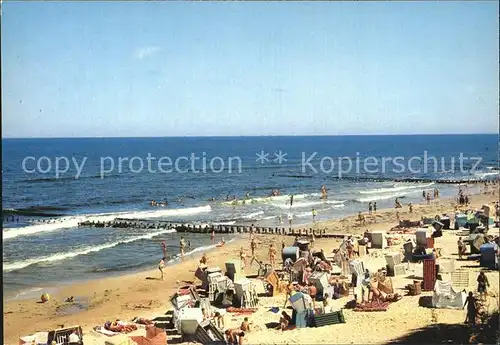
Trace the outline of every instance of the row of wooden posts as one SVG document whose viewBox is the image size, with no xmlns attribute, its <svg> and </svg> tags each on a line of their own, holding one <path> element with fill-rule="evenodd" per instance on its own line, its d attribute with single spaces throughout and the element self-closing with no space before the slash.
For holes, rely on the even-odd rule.
<svg viewBox="0 0 500 345">
<path fill-rule="evenodd" d="M 326 229 L 273 227 L 266 227 L 246 225 L 201 224 L 181 223 L 175 223 L 167 221 L 149 220 L 127 219 L 118 218 L 108 222 L 82 222 L 78 226 L 87 227 L 100 227 L 129 228 L 160 229 L 168 229 L 172 228 L 181 233 L 204 233 L 208 234 L 212 232 L 219 234 L 224 233 L 228 234 L 249 233 L 252 231 L 257 234 L 266 234 L 296 236 L 307 236 L 326 237 L 336 237 L 343 238 L 346 234 L 337 234 L 327 233 Z"/>
</svg>

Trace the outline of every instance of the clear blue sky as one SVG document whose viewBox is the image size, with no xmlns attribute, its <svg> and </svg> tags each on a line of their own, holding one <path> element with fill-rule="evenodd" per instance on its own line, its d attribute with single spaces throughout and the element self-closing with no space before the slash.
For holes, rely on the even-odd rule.
<svg viewBox="0 0 500 345">
<path fill-rule="evenodd" d="M 495 133 L 498 129 L 498 2 L 345 2 L 279 3 L 227 2 L 218 3 L 144 2 L 83 2 L 68 3 L 62 2 L 3 2 L 2 23 L 3 137 L 158 136 L 211 135 L 325 135 L 348 134 L 472 133 Z"/>
</svg>

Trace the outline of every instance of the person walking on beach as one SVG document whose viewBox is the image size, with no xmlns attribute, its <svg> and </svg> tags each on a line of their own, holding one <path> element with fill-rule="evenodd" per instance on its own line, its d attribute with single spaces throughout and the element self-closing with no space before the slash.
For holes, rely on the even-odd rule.
<svg viewBox="0 0 500 345">
<path fill-rule="evenodd" d="M 252 256 L 253 258 L 255 255 L 255 250 L 257 245 L 256 244 L 255 239 L 252 239 L 250 244 Z"/>
<path fill-rule="evenodd" d="M 427 192 L 426 196 L 427 204 L 430 205 L 431 197 L 430 196 L 430 192 Z"/>
<path fill-rule="evenodd" d="M 159 268 L 161 276 L 160 277 L 160 278 L 163 282 L 164 278 L 164 272 L 165 262 L 164 264 L 165 257 L 164 257 L 160 260 L 159 264 L 158 268 Z"/>
<path fill-rule="evenodd" d="M 270 244 L 269 251 L 268 250 L 269 259 L 271 266 L 274 267 L 276 262 L 275 263 L 276 254 L 276 250 L 273 245 L 274 244 Z"/>
<path fill-rule="evenodd" d="M 369 202 L 368 207 L 368 214 L 371 215 L 373 210 L 372 202 Z"/>
<path fill-rule="evenodd" d="M 374 202 L 373 207 L 373 211 L 376 215 L 377 209 L 377 202 Z"/>
<path fill-rule="evenodd" d="M 423 190 L 422 195 L 424 200 L 426 200 L 426 192 L 427 191 Z"/>
<path fill-rule="evenodd" d="M 312 212 L 312 218 L 314 224 L 316 221 L 315 219 L 317 215 L 317 212 L 313 207 Z"/>
<path fill-rule="evenodd" d="M 167 246 L 165 241 L 162 241 L 162 247 L 163 257 L 166 258 L 167 256 Z"/>
<path fill-rule="evenodd" d="M 246 266 L 246 255 L 245 255 L 243 247 L 241 245 L 240 250 L 240 254 L 239 252 L 240 259 L 242 266 L 242 268 L 245 268 Z"/>
<path fill-rule="evenodd" d="M 487 295 L 487 287 L 490 287 L 489 282 L 485 274 L 484 275 L 484 271 L 481 271 L 478 276 L 477 280 L 478 284 L 477 290 L 480 295 L 482 300 L 484 300 Z"/>
<path fill-rule="evenodd" d="M 409 213 L 413 213 L 413 206 L 411 201 L 408 206 L 409 206 Z"/>
<path fill-rule="evenodd" d="M 466 248 L 464 243 L 461 236 L 460 238 L 459 236 L 459 240 L 457 242 L 458 247 L 458 251 L 459 259 L 462 259 L 462 257 L 465 253 L 466 252 Z"/>
<path fill-rule="evenodd" d="M 288 216 L 289 226 L 291 230 L 292 227 L 292 223 L 293 217 L 292 213 L 289 213 Z"/>
<path fill-rule="evenodd" d="M 475 325 L 476 323 L 477 305 L 477 301 L 472 292 L 469 292 L 468 296 L 463 307 L 464 309 L 467 305 L 467 311 L 466 318 L 464 322 L 466 324 L 470 324 Z"/>
</svg>

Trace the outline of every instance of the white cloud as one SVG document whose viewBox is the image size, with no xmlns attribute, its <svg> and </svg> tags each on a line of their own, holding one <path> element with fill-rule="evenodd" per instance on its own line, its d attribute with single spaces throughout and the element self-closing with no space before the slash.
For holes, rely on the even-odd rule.
<svg viewBox="0 0 500 345">
<path fill-rule="evenodd" d="M 150 57 L 154 55 L 160 51 L 160 47 L 154 46 L 146 46 L 148 47 L 143 47 L 136 50 L 134 54 L 135 58 L 140 60 L 145 58 Z"/>
</svg>

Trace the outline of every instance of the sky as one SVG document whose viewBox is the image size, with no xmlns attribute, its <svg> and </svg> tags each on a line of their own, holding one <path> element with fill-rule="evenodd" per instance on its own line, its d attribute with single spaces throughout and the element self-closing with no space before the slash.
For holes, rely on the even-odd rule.
<svg viewBox="0 0 500 345">
<path fill-rule="evenodd" d="M 497 1 L 451 2 L 236 2 L 3 2 L 2 14 L 2 137 L 110 137 L 385 134 L 497 133 L 499 114 L 499 30 Z"/>
</svg>

